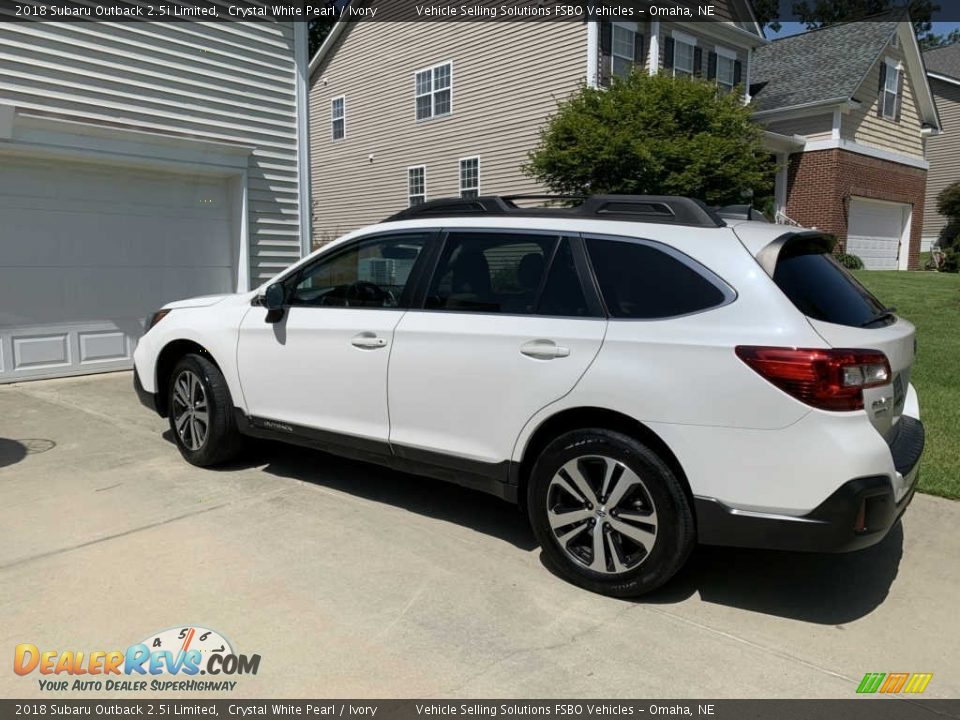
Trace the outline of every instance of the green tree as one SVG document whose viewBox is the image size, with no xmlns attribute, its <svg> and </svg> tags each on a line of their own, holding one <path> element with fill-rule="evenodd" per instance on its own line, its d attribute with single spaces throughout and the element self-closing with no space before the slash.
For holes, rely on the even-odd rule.
<svg viewBox="0 0 960 720">
<path fill-rule="evenodd" d="M 960 30 L 954 29 L 946 35 L 942 35 L 931 32 L 923 36 L 919 41 L 921 51 L 924 51 L 960 42 Z"/>
<path fill-rule="evenodd" d="M 779 0 L 753 0 L 753 10 L 757 21 L 763 29 L 769 27 L 773 32 L 778 32 L 781 28 L 779 6 Z"/>
<path fill-rule="evenodd" d="M 810 29 L 843 22 L 858 20 L 871 15 L 899 8 L 907 9 L 908 4 L 901 0 L 796 0 L 792 6 L 793 14 Z M 920 40 L 931 31 L 931 21 L 933 13 L 941 9 L 933 0 L 915 0 L 909 3 L 909 9 L 915 32 Z"/>
<path fill-rule="evenodd" d="M 561 104 L 541 132 L 538 146 L 529 155 L 524 171 L 559 194 L 613 193 L 634 194 L 677 194 L 700 198 L 711 204 L 740 203 L 753 194 L 768 194 L 776 166 L 771 157 L 761 146 L 761 129 L 751 121 L 751 109 L 743 104 L 740 92 L 719 92 L 716 85 L 698 80 L 635 72 L 625 79 L 615 78 L 610 89 L 583 88 Z"/>
<path fill-rule="evenodd" d="M 937 212 L 947 217 L 947 223 L 939 234 L 938 243 L 944 254 L 944 263 L 941 269 L 950 272 L 958 272 L 960 268 L 960 181 L 947 187 L 937 195 Z"/>
</svg>

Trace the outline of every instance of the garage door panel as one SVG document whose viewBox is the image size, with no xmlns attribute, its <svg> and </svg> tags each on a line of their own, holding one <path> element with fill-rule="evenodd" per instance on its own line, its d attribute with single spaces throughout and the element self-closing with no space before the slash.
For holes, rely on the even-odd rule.
<svg viewBox="0 0 960 720">
<path fill-rule="evenodd" d="M 856 255 L 862 259 L 866 269 L 879 270 L 897 270 L 902 238 L 908 237 L 909 232 L 906 226 L 909 216 L 909 206 L 901 203 L 874 201 L 861 198 L 850 198 L 846 252 Z"/>
<path fill-rule="evenodd" d="M 132 350 L 147 314 L 168 302 L 187 297 L 233 291 L 235 282 L 234 247 L 226 182 L 209 178 L 56 163 L 5 160 L 0 166 L 0 360 L 0 381 L 74 374 L 130 367 Z"/>
</svg>

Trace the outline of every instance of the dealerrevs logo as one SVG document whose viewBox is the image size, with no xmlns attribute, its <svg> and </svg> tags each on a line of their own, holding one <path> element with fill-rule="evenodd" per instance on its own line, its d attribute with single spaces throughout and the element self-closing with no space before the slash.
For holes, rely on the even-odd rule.
<svg viewBox="0 0 960 720">
<path fill-rule="evenodd" d="M 30 643 L 20 643 L 15 648 L 13 669 L 17 675 L 28 676 L 36 673 L 40 689 L 48 691 L 136 691 L 147 690 L 174 691 L 232 691 L 238 682 L 227 677 L 257 674 L 261 658 L 260 654 L 238 654 L 220 633 L 203 627 L 190 626 L 169 629 L 153 634 L 123 650 L 61 650 L 42 648 Z"/>
</svg>

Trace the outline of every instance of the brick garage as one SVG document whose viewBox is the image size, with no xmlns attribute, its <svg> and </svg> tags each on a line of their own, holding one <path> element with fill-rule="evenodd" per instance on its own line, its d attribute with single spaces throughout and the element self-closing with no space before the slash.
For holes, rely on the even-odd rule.
<svg viewBox="0 0 960 720">
<path fill-rule="evenodd" d="M 848 229 L 849 199 L 854 196 L 907 204 L 912 206 L 909 244 L 908 269 L 918 270 L 927 170 L 837 149 L 831 149 L 791 155 L 789 163 L 786 214 L 804 226 L 817 228 L 836 235 L 839 239 L 838 248 L 845 248 Z"/>
</svg>

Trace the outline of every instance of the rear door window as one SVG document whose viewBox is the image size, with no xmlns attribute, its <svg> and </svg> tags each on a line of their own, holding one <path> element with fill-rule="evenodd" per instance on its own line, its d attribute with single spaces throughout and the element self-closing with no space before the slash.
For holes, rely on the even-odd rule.
<svg viewBox="0 0 960 720">
<path fill-rule="evenodd" d="M 679 316 L 702 311 L 724 304 L 733 294 L 722 288 L 721 281 L 689 258 L 672 254 L 652 243 L 627 240 L 588 238 L 586 242 L 590 258 L 604 301 L 611 316 L 615 318 L 636 319 L 655 319 Z"/>
<path fill-rule="evenodd" d="M 797 308 L 805 315 L 816 320 L 853 327 L 879 327 L 894 321 L 893 316 L 884 314 L 884 305 L 864 287 L 828 253 L 820 252 L 791 251 L 789 247 L 782 250 L 772 279 Z"/>
</svg>

